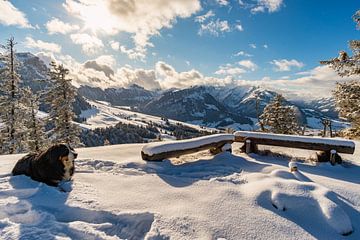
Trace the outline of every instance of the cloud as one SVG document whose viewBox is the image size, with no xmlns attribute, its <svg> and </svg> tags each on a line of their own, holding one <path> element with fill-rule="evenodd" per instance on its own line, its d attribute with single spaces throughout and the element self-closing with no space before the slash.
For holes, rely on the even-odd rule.
<svg viewBox="0 0 360 240">
<path fill-rule="evenodd" d="M 49 52 L 37 52 L 39 53 L 34 54 L 38 57 L 44 62 L 46 66 L 50 66 L 49 65 L 52 61 L 56 61 L 56 59 L 53 53 Z"/>
<path fill-rule="evenodd" d="M 238 62 L 239 65 L 244 67 L 252 71 L 255 71 L 258 67 L 255 63 L 250 60 L 243 60 Z"/>
<path fill-rule="evenodd" d="M 252 48 L 255 49 L 257 48 L 256 44 L 252 43 L 248 45 Z"/>
<path fill-rule="evenodd" d="M 215 21 L 211 20 L 211 21 L 205 24 L 202 23 L 200 26 L 199 32 L 198 33 L 199 35 L 203 35 L 205 33 L 209 33 L 210 35 L 219 36 L 219 34 L 220 34 L 224 32 L 230 32 L 231 30 L 229 24 L 227 20 L 222 20 L 218 19 Z"/>
<path fill-rule="evenodd" d="M 212 10 L 209 10 L 206 14 L 197 16 L 195 19 L 195 22 L 203 23 L 204 22 L 208 19 L 215 16 L 215 15 Z"/>
<path fill-rule="evenodd" d="M 214 73 L 218 75 L 230 76 L 234 76 L 238 77 L 242 74 L 248 72 L 244 69 L 239 67 L 233 66 L 230 64 L 225 64 L 227 65 L 220 66 L 218 70 Z"/>
<path fill-rule="evenodd" d="M 251 9 L 251 13 L 255 14 L 261 12 L 265 12 L 266 10 L 270 13 L 272 13 L 278 11 L 281 7 L 283 3 L 283 0 L 257 0 L 257 4 L 253 7 Z"/>
<path fill-rule="evenodd" d="M 75 34 L 71 34 L 70 37 L 72 41 L 76 44 L 81 45 L 82 49 L 82 50 L 85 54 L 90 55 L 98 53 L 104 46 L 103 42 L 101 40 L 94 36 L 90 36 L 89 34 L 83 33 L 79 33 Z"/>
<path fill-rule="evenodd" d="M 304 65 L 305 64 L 294 59 L 290 60 L 285 59 L 281 59 L 279 60 L 274 60 L 270 62 L 272 64 L 276 66 L 275 71 L 282 72 L 287 71 L 291 71 L 293 67 L 298 68 L 298 69 L 303 67 Z"/>
<path fill-rule="evenodd" d="M 110 79 L 112 79 L 114 75 L 114 70 L 112 69 L 116 66 L 116 62 L 115 58 L 111 55 L 104 55 L 102 56 L 101 56 L 96 59 L 87 61 L 83 64 L 84 68 L 88 69 L 92 69 L 97 71 L 102 72 Z"/>
<path fill-rule="evenodd" d="M 269 47 L 267 46 L 269 45 L 265 44 L 262 46 L 266 49 Z"/>
<path fill-rule="evenodd" d="M 182 72 L 178 72 L 170 65 L 161 61 L 156 63 L 155 68 L 156 76 L 160 85 L 163 89 L 174 88 L 186 88 L 191 86 L 200 85 L 223 86 L 229 84 L 234 80 L 230 77 L 220 78 L 211 77 L 207 77 L 203 75 L 197 70 L 193 69 L 189 71 Z"/>
<path fill-rule="evenodd" d="M 242 76 L 240 75 L 249 71 L 247 70 L 254 71 L 259 67 L 256 64 L 250 60 L 243 60 L 231 65 L 230 63 L 223 65 L 219 66 L 219 69 L 214 73 L 217 75 L 221 75 L 225 76 L 234 77 L 238 78 Z"/>
<path fill-rule="evenodd" d="M 250 57 L 254 56 L 250 54 L 245 52 L 246 51 L 240 51 L 232 55 L 235 56 L 237 56 L 235 57 L 240 56 Z"/>
<path fill-rule="evenodd" d="M 2 0 L 0 3 L 1 14 L 0 15 L 0 24 L 7 26 L 15 25 L 20 27 L 23 28 L 33 28 L 28 21 L 24 13 L 17 9 L 10 1 L 6 1 Z"/>
<path fill-rule="evenodd" d="M 24 43 L 27 48 L 30 48 L 42 50 L 48 52 L 56 53 L 60 53 L 61 51 L 61 46 L 55 43 L 45 42 L 41 40 L 34 40 L 34 39 L 30 37 L 26 37 Z"/>
<path fill-rule="evenodd" d="M 113 50 L 118 51 L 120 48 L 120 43 L 116 41 L 113 41 L 113 40 L 109 42 L 110 45 Z"/>
<path fill-rule="evenodd" d="M 68 23 L 65 23 L 57 18 L 53 18 L 52 20 L 48 21 L 45 25 L 49 33 L 50 34 L 54 34 L 58 33 L 62 34 L 66 34 L 80 29 L 81 28 L 77 25 L 73 25 Z"/>
<path fill-rule="evenodd" d="M 227 0 L 216 0 L 217 3 L 222 6 L 225 6 L 229 5 L 229 1 Z"/>
<path fill-rule="evenodd" d="M 145 88 L 146 89 L 152 89 L 150 90 L 160 89 L 161 87 L 157 79 L 155 70 L 152 69 L 148 70 L 140 68 L 135 69 L 129 66 L 119 68 L 116 73 L 116 77 L 121 85 L 125 87 L 130 86 L 134 84 L 139 85 Z"/>
<path fill-rule="evenodd" d="M 235 25 L 235 29 L 239 31 L 244 31 L 244 30 L 241 24 L 240 25 L 239 23 Z"/>
<path fill-rule="evenodd" d="M 144 0 L 66 0 L 63 5 L 69 14 L 78 18 L 83 21 L 86 27 L 94 31 L 100 31 L 107 34 L 113 35 L 123 31 L 131 34 L 135 45 L 134 51 L 146 52 L 147 47 L 152 46 L 150 42 L 150 38 L 155 35 L 159 35 L 162 28 L 171 28 L 178 18 L 187 18 L 201 9 L 200 0 L 151 0 L 153 1 Z"/>
</svg>

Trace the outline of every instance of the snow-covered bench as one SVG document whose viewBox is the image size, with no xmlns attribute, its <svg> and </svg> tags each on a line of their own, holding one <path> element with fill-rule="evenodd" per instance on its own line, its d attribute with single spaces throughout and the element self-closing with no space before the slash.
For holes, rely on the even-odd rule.
<svg viewBox="0 0 360 240">
<path fill-rule="evenodd" d="M 208 149 L 210 149 L 210 152 L 214 154 L 227 150 L 231 150 L 231 145 L 234 141 L 234 134 L 216 134 L 213 135 L 195 138 L 191 139 L 174 141 L 149 143 L 142 148 L 141 154 L 143 159 L 149 161 L 158 161 L 169 158 L 174 157 L 178 157 L 185 154 L 189 154 Z"/>
<path fill-rule="evenodd" d="M 341 162 L 341 157 L 336 154 L 339 153 L 353 154 L 355 150 L 355 143 L 349 140 L 326 138 L 314 137 L 300 136 L 277 134 L 262 133 L 256 132 L 241 131 L 237 131 L 234 135 L 235 135 L 235 142 L 244 142 L 244 150 L 248 153 L 256 151 L 256 145 L 268 145 L 284 147 L 304 149 L 322 151 L 325 153 L 322 155 L 327 157 L 326 161 L 334 161 L 339 157 Z"/>
</svg>

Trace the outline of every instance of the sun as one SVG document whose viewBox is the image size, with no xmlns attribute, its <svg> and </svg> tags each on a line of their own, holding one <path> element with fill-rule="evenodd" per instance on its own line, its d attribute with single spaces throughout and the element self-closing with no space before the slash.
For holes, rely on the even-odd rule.
<svg viewBox="0 0 360 240">
<path fill-rule="evenodd" d="M 81 13 L 82 19 L 84 22 L 84 28 L 86 29 L 90 29 L 91 31 L 96 32 L 102 31 L 107 33 L 110 34 L 114 33 L 116 24 L 116 20 L 115 20 L 113 15 L 110 12 L 105 4 L 91 4 L 93 5 L 89 5 L 82 9 Z"/>
</svg>

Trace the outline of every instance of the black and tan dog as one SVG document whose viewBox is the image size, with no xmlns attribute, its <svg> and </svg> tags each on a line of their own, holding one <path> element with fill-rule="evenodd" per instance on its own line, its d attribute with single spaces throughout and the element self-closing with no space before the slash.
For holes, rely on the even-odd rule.
<svg viewBox="0 0 360 240">
<path fill-rule="evenodd" d="M 67 144 L 58 144 L 51 147 L 45 151 L 37 154 L 28 154 L 18 161 L 12 171 L 12 175 L 19 175 L 24 174 L 30 177 L 34 180 L 45 183 L 51 186 L 57 186 L 59 182 L 64 181 L 70 180 L 74 173 L 74 161 L 77 157 L 78 154 L 74 151 L 74 149 Z"/>
</svg>

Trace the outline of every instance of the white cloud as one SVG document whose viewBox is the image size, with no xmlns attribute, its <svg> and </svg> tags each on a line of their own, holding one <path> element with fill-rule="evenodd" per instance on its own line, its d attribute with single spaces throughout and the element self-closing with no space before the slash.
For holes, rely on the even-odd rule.
<svg viewBox="0 0 360 240">
<path fill-rule="evenodd" d="M 120 46 L 119 49 L 121 52 L 127 55 L 129 59 L 135 60 L 139 60 L 144 61 L 146 55 L 146 51 L 145 53 L 144 49 L 128 49 L 124 46 Z"/>
<path fill-rule="evenodd" d="M 110 45 L 112 49 L 116 51 L 120 50 L 120 43 L 116 41 L 113 41 L 113 40 L 109 42 Z"/>
<path fill-rule="evenodd" d="M 269 45 L 265 44 L 262 46 L 266 49 L 269 47 L 267 46 Z"/>
<path fill-rule="evenodd" d="M 222 6 L 225 6 L 229 5 L 229 1 L 227 0 L 216 0 L 217 3 Z"/>
<path fill-rule="evenodd" d="M 281 59 L 279 60 L 274 60 L 270 62 L 272 64 L 276 66 L 275 71 L 283 72 L 286 71 L 291 71 L 293 67 L 298 68 L 298 69 L 303 67 L 304 65 L 305 64 L 294 59 L 290 60 L 285 59 Z"/>
<path fill-rule="evenodd" d="M 252 57 L 252 55 L 248 53 L 247 53 L 244 51 L 240 51 L 232 55 L 235 56 L 239 56 Z"/>
<path fill-rule="evenodd" d="M 39 57 L 48 67 L 49 65 L 52 61 L 56 61 L 56 59 L 53 53 L 49 52 L 39 52 L 35 54 L 38 58 Z"/>
<path fill-rule="evenodd" d="M 237 29 L 239 31 L 244 31 L 244 30 L 241 24 L 239 24 L 239 23 L 235 25 L 235 29 Z"/>
<path fill-rule="evenodd" d="M 200 27 L 199 31 L 199 35 L 203 35 L 204 33 L 208 33 L 215 36 L 219 36 L 219 34 L 225 32 L 230 32 L 231 30 L 228 21 L 224 20 L 217 19 L 216 21 L 211 21 L 205 24 L 201 24 Z"/>
<path fill-rule="evenodd" d="M 178 72 L 170 65 L 164 62 L 156 62 L 155 70 L 157 78 L 161 87 L 165 89 L 172 88 L 184 88 L 197 85 L 206 85 L 223 86 L 231 83 L 234 80 L 230 77 L 220 78 L 208 77 L 204 76 L 198 71 L 193 69 L 189 71 L 182 72 Z"/>
<path fill-rule="evenodd" d="M 160 34 L 160 30 L 164 28 L 171 28 L 178 18 L 187 18 L 201 9 L 200 0 L 151 0 L 153 1 L 144 0 L 66 0 L 63 5 L 70 14 L 82 20 L 86 27 L 94 31 L 100 31 L 104 33 L 113 35 L 123 31 L 131 34 L 135 45 L 135 51 L 142 52 L 146 52 L 147 47 L 152 46 L 150 42 L 150 37 Z"/>
<path fill-rule="evenodd" d="M 60 53 L 61 51 L 61 46 L 55 43 L 47 42 L 45 42 L 41 40 L 34 40 L 34 39 L 30 37 L 26 37 L 24 43 L 27 48 L 30 48 L 42 50 L 48 52 L 56 53 Z"/>
<path fill-rule="evenodd" d="M 33 28 L 28 21 L 24 13 L 17 9 L 10 1 L 6 1 L 2 0 L 1 2 L 0 0 L 0 11 L 1 9 L 0 18 L 0 24 L 7 26 L 15 25 L 20 27 L 23 28 Z"/>
<path fill-rule="evenodd" d="M 250 47 L 254 49 L 258 48 L 257 47 L 254 43 L 252 43 L 248 45 L 250 46 Z"/>
<path fill-rule="evenodd" d="M 66 34 L 80 29 L 81 28 L 77 25 L 73 25 L 68 23 L 65 23 L 57 18 L 53 18 L 52 20 L 48 21 L 45 25 L 49 33 L 50 34 L 54 34 L 58 33 L 62 34 Z"/>
<path fill-rule="evenodd" d="M 283 3 L 283 0 L 257 0 L 257 4 L 251 9 L 251 12 L 254 14 L 260 12 L 265 12 L 266 10 L 270 13 L 278 11 L 281 7 Z"/>
<path fill-rule="evenodd" d="M 81 45 L 82 49 L 82 51 L 86 54 L 90 55 L 95 54 L 102 50 L 102 49 L 104 46 L 103 42 L 101 40 L 94 36 L 90 36 L 89 34 L 83 33 L 80 33 L 76 34 L 71 34 L 70 37 L 72 41 L 76 44 Z"/>
<path fill-rule="evenodd" d="M 258 67 L 255 63 L 250 60 L 243 60 L 238 62 L 239 65 L 244 67 L 252 71 L 255 71 Z"/>
<path fill-rule="evenodd" d="M 245 69 L 228 64 L 226 65 L 220 66 L 218 70 L 214 73 L 218 75 L 230 76 L 234 76 L 238 77 L 242 74 L 248 72 Z"/>
<path fill-rule="evenodd" d="M 195 22 L 203 23 L 204 22 L 208 19 L 215 16 L 215 15 L 212 10 L 209 10 L 206 14 L 198 16 L 195 18 Z"/>
</svg>

